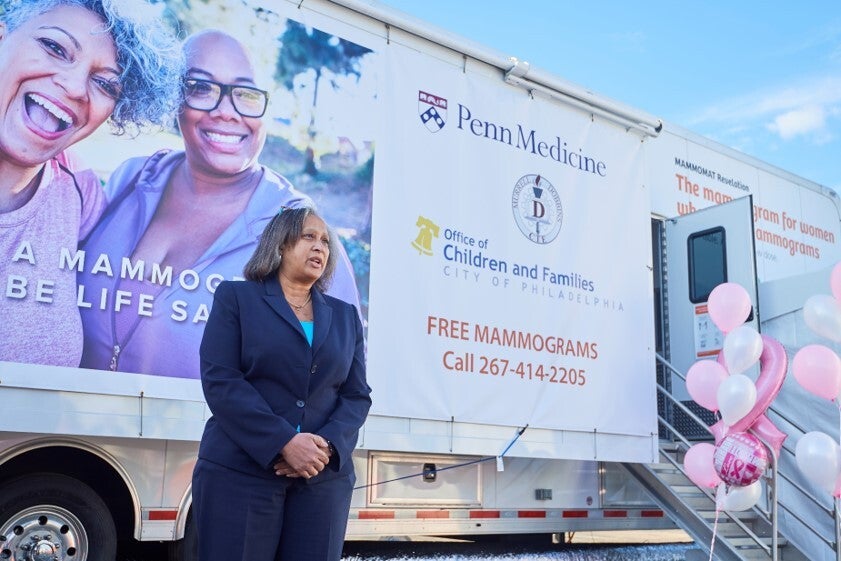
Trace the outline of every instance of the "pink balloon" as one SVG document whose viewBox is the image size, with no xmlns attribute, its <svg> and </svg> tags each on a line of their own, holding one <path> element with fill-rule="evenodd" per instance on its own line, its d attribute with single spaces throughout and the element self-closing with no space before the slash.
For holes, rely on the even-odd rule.
<svg viewBox="0 0 841 561">
<path fill-rule="evenodd" d="M 743 486 L 749 485 L 758 480 L 767 467 L 769 457 L 766 447 L 754 436 L 745 432 L 729 434 L 715 447 L 714 460 L 714 465 L 717 473 L 725 483 L 730 485 Z"/>
<path fill-rule="evenodd" d="M 726 369 L 720 364 L 712 360 L 699 360 L 692 365 L 687 372 L 686 379 L 687 391 L 695 402 L 707 409 L 714 412 L 718 410 L 717 397 L 717 392 L 720 385 L 728 376 Z"/>
<path fill-rule="evenodd" d="M 787 359 L 784 347 L 775 339 L 766 335 L 762 335 L 763 349 L 760 359 L 760 374 L 756 382 L 757 396 L 756 402 L 749 413 L 729 427 L 721 420 L 714 424 L 710 429 L 715 438 L 715 442 L 719 443 L 728 434 L 735 432 L 745 432 L 749 429 L 753 430 L 769 443 L 778 457 L 786 435 L 777 429 L 765 415 L 765 411 L 780 391 L 785 378 L 787 367 Z"/>
<path fill-rule="evenodd" d="M 690 448 L 686 453 L 684 460 L 684 468 L 689 479 L 698 486 L 704 488 L 714 488 L 722 482 L 715 468 L 713 459 L 715 452 L 715 447 L 709 443 L 697 443 Z"/>
<path fill-rule="evenodd" d="M 836 480 L 835 489 L 834 487 L 833 496 L 836 498 L 841 498 L 841 473 Z"/>
<path fill-rule="evenodd" d="M 833 267 L 830 279 L 831 292 L 836 299 L 841 300 L 841 261 Z"/>
<path fill-rule="evenodd" d="M 836 398 L 841 390 L 841 360 L 836 353 L 829 348 L 822 345 L 813 344 L 803 347 L 796 353 L 792 361 L 792 371 L 796 379 L 804 389 L 825 399 L 832 400 Z"/>
<path fill-rule="evenodd" d="M 734 283 L 723 283 L 716 286 L 709 295 L 707 306 L 710 317 L 713 322 L 722 332 L 726 333 L 745 322 L 751 311 L 751 302 L 749 294 L 741 285 Z"/>
</svg>

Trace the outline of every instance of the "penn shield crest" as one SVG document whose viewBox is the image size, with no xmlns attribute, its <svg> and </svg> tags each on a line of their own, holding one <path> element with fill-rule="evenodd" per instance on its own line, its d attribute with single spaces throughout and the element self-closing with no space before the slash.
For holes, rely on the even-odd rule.
<svg viewBox="0 0 841 561">
<path fill-rule="evenodd" d="M 421 120 L 430 132 L 436 133 L 445 126 L 447 118 L 447 99 L 419 90 L 418 101 L 418 111 Z"/>
</svg>

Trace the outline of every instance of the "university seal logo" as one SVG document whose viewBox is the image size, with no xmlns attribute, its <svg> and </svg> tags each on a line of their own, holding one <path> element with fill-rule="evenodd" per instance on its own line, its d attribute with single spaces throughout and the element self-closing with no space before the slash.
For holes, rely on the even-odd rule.
<svg viewBox="0 0 841 561">
<path fill-rule="evenodd" d="M 419 91 L 418 98 L 418 111 L 421 120 L 428 129 L 434 133 L 442 129 L 446 123 L 447 115 L 447 100 L 445 99 L 423 91 Z"/>
<path fill-rule="evenodd" d="M 512 195 L 512 208 L 515 221 L 521 232 L 531 241 L 538 244 L 547 244 L 553 241 L 559 233 L 562 225 L 563 213 L 560 197 L 552 184 L 540 175 L 529 174 L 522 177 L 516 182 Z"/>
</svg>

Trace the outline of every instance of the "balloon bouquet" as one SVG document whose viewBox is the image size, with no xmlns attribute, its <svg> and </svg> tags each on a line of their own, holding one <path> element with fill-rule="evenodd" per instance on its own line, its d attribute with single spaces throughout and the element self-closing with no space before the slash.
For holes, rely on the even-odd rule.
<svg viewBox="0 0 841 561">
<path fill-rule="evenodd" d="M 831 436 L 819 431 L 813 431 L 805 434 L 797 441 L 795 452 L 796 463 L 803 474 L 811 481 L 837 498 L 841 497 L 841 447 Z M 823 345 L 815 344 L 802 347 L 795 355 L 792 361 L 792 371 L 796 380 L 804 389 L 817 396 L 833 402 L 841 409 L 839 394 L 841 390 L 841 360 L 833 350 Z M 832 295 L 821 294 L 810 297 L 803 306 L 804 321 L 813 332 L 835 342 L 841 342 L 841 262 L 833 268 L 830 279 Z"/>
<path fill-rule="evenodd" d="M 707 303 L 710 319 L 725 335 L 722 351 L 715 360 L 699 360 L 687 371 L 686 384 L 690 396 L 701 406 L 720 415 L 721 419 L 709 428 L 716 444 L 696 443 L 686 452 L 683 466 L 688 477 L 701 488 L 716 489 L 716 510 L 740 511 L 752 508 L 761 498 L 761 477 L 770 462 L 769 450 L 776 462 L 786 437 L 764 413 L 781 390 L 787 370 L 787 359 L 783 346 L 773 338 L 759 333 L 745 322 L 751 310 L 750 296 L 736 283 L 722 283 L 711 292 Z M 792 372 L 797 382 L 808 392 L 832 402 L 841 410 L 841 358 L 831 349 L 819 343 L 801 347 L 792 360 Z M 841 500 L 841 445 L 828 434 L 818 431 L 805 433 L 798 441 L 795 450 L 796 463 L 805 477 L 837 498 Z M 821 294 L 810 297 L 803 306 L 804 321 L 813 332 L 836 343 L 841 343 L 841 261 L 833 268 L 830 279 L 831 295 Z M 744 373 L 758 361 L 760 365 L 760 373 L 755 383 Z"/>
<path fill-rule="evenodd" d="M 716 360 L 699 360 L 687 371 L 686 384 L 690 396 L 701 406 L 722 416 L 711 428 L 715 443 L 695 443 L 687 452 L 684 459 L 684 468 L 688 477 L 701 488 L 716 489 L 716 510 L 738 511 L 751 509 L 762 496 L 761 477 L 769 463 L 769 448 L 776 460 L 786 437 L 764 413 L 780 391 L 788 368 L 784 347 L 772 337 L 759 334 L 756 329 L 745 323 L 751 311 L 750 297 L 744 288 L 734 283 L 723 283 L 713 289 L 707 303 L 710 319 L 725 334 L 722 351 Z M 760 372 L 756 382 L 744 374 L 759 361 Z"/>
</svg>

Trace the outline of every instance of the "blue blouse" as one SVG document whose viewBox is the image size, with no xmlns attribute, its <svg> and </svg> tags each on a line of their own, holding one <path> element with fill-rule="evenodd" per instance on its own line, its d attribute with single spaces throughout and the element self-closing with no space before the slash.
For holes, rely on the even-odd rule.
<svg viewBox="0 0 841 561">
<path fill-rule="evenodd" d="M 312 346 L 313 334 L 314 329 L 314 325 L 313 321 L 300 321 L 302 327 L 305 333 L 308 342 L 310 346 Z"/>
</svg>

